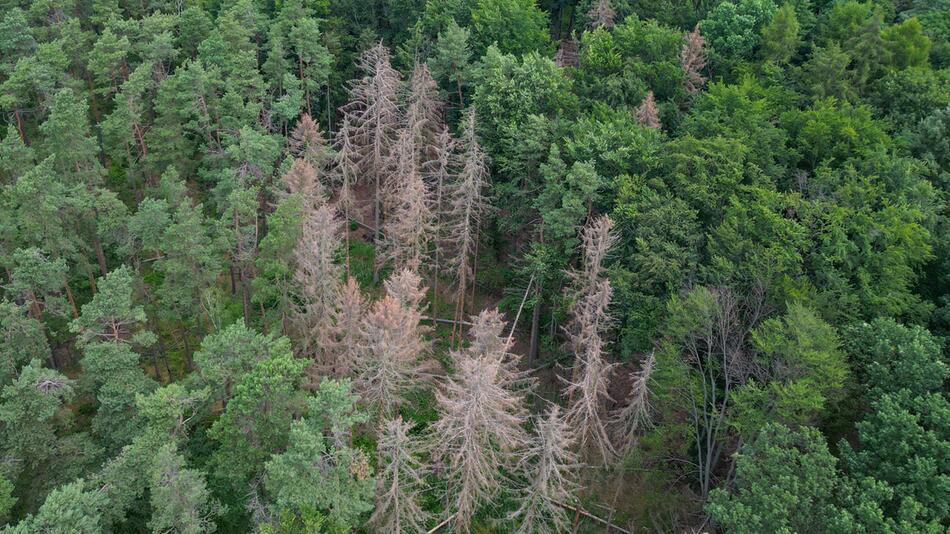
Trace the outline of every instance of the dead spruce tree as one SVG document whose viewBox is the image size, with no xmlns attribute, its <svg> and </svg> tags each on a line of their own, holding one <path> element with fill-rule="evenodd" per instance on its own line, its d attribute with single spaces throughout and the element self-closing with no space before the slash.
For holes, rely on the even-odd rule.
<svg viewBox="0 0 950 534">
<path fill-rule="evenodd" d="M 296 158 L 290 168 L 282 177 L 282 182 L 285 190 L 290 194 L 299 194 L 303 202 L 302 206 L 305 212 L 313 210 L 326 202 L 326 193 L 316 170 L 310 162 L 303 158 Z"/>
<path fill-rule="evenodd" d="M 636 119 L 639 124 L 650 128 L 659 129 L 661 125 L 659 118 L 653 91 L 650 90 L 636 111 Z"/>
<path fill-rule="evenodd" d="M 571 504 L 578 487 L 575 481 L 578 464 L 577 455 L 572 449 L 575 439 L 572 431 L 557 405 L 552 405 L 546 416 L 537 418 L 535 435 L 529 448 L 522 453 L 525 460 L 522 469 L 528 482 L 521 498 L 521 505 L 512 517 L 520 517 L 518 532 L 526 534 L 552 534 L 570 531 L 570 519 L 566 511 L 560 504 Z"/>
<path fill-rule="evenodd" d="M 444 127 L 442 119 L 442 110 L 444 106 L 439 96 L 439 88 L 437 82 L 432 78 L 426 63 L 417 63 L 414 67 L 409 83 L 409 89 L 408 102 L 406 108 L 406 126 L 412 134 L 415 145 L 418 165 L 425 167 L 428 162 L 435 158 L 435 146 L 439 133 Z"/>
<path fill-rule="evenodd" d="M 430 376 L 428 364 L 425 360 L 428 344 L 423 338 L 426 328 L 420 324 L 422 313 L 418 306 L 425 289 L 420 288 L 420 278 L 414 273 L 407 270 L 399 273 L 386 283 L 387 294 L 373 305 L 360 326 L 359 356 L 357 360 L 358 384 L 366 405 L 377 413 L 380 420 L 394 416 L 400 406 L 406 402 L 409 391 L 426 382 Z"/>
<path fill-rule="evenodd" d="M 345 124 L 350 130 L 346 135 L 352 140 L 359 156 L 361 174 L 373 187 L 374 242 L 379 242 L 382 219 L 382 207 L 385 182 L 392 172 L 391 164 L 393 160 L 390 153 L 397 131 L 402 120 L 398 102 L 398 95 L 401 84 L 400 73 L 391 67 L 389 50 L 380 43 L 367 51 L 360 57 L 359 66 L 365 76 L 352 84 L 349 91 L 350 102 L 342 108 L 346 120 Z M 374 282 L 378 282 L 378 270 L 374 270 Z"/>
<path fill-rule="evenodd" d="M 394 269 L 399 270 L 406 269 L 418 271 L 429 257 L 429 246 L 435 231 L 432 207 L 433 202 L 431 192 L 422 177 L 415 155 L 415 145 L 412 134 L 408 129 L 404 129 L 400 133 L 394 152 L 397 158 L 396 171 L 390 187 L 392 191 L 388 196 L 391 206 L 384 227 L 384 234 L 377 260 L 377 266 L 391 261 Z"/>
<path fill-rule="evenodd" d="M 312 165 L 316 170 L 321 171 L 326 167 L 330 160 L 330 150 L 319 126 L 308 113 L 304 113 L 299 119 L 294 129 L 289 136 L 287 142 L 291 155 L 296 158 L 302 158 Z"/>
<path fill-rule="evenodd" d="M 585 453 L 598 456 L 604 465 L 608 465 L 615 453 L 607 431 L 606 405 L 609 400 L 608 388 L 610 376 L 614 366 L 606 361 L 604 335 L 612 322 L 608 310 L 612 295 L 612 287 L 604 271 L 604 261 L 617 236 L 612 234 L 613 222 L 605 215 L 591 221 L 581 232 L 582 264 L 581 269 L 568 273 L 573 285 L 570 291 L 570 321 L 566 329 L 575 359 L 570 379 L 565 390 L 569 400 L 569 407 L 566 416 L 570 425 L 577 432 L 579 449 Z"/>
<path fill-rule="evenodd" d="M 652 412 L 650 384 L 656 361 L 653 351 L 642 363 L 638 371 L 631 373 L 631 387 L 625 404 L 614 420 L 617 429 L 616 434 L 617 449 L 619 453 L 626 454 L 635 446 L 642 431 L 652 426 Z"/>
<path fill-rule="evenodd" d="M 707 64 L 707 57 L 704 46 L 705 42 L 700 32 L 699 24 L 697 24 L 692 32 L 685 34 L 684 38 L 685 42 L 681 50 L 680 57 L 680 64 L 686 76 L 685 81 L 685 90 L 690 94 L 695 94 L 699 92 L 705 83 L 706 79 L 701 73 Z"/>
<path fill-rule="evenodd" d="M 349 260 L 350 226 L 350 221 L 361 216 L 356 202 L 355 189 L 361 175 L 359 151 L 353 137 L 355 132 L 350 125 L 349 118 L 344 115 L 342 127 L 337 134 L 335 143 L 336 153 L 334 157 L 335 164 L 332 177 L 336 191 L 335 204 L 343 217 L 345 225 L 346 270 L 348 275 L 350 264 Z"/>
<path fill-rule="evenodd" d="M 360 329 L 366 310 L 366 306 L 359 285 L 353 277 L 348 277 L 347 282 L 340 286 L 332 313 L 332 340 L 330 352 L 332 369 L 333 374 L 338 377 L 350 376 L 359 356 Z"/>
<path fill-rule="evenodd" d="M 488 205 L 483 192 L 489 181 L 487 158 L 478 141 L 475 130 L 476 122 L 475 110 L 471 110 L 465 115 L 463 133 L 460 143 L 462 168 L 450 191 L 449 212 L 447 216 L 447 240 L 454 245 L 449 265 L 452 270 L 456 286 L 455 291 L 456 304 L 454 318 L 457 323 L 463 319 L 466 293 L 469 284 L 475 284 L 475 272 L 474 265 L 477 249 L 479 225 Z"/>
<path fill-rule="evenodd" d="M 509 386 L 509 343 L 507 338 L 495 335 L 495 341 L 488 340 L 489 335 L 484 335 L 483 341 L 453 354 L 456 370 L 455 375 L 445 380 L 436 397 L 440 418 L 432 425 L 433 459 L 440 465 L 448 480 L 446 511 L 450 516 L 457 532 L 470 531 L 471 520 L 478 507 L 494 498 L 509 482 L 503 473 L 517 469 L 519 452 L 529 442 L 523 426 L 527 418 L 523 395 Z M 486 334 L 480 330 L 490 326 L 494 330 L 498 323 L 484 315 L 474 318 L 473 334 L 477 337 Z"/>
<path fill-rule="evenodd" d="M 444 273 L 445 268 L 443 262 L 443 246 L 447 244 L 446 233 L 447 228 L 446 219 L 446 214 L 449 209 L 449 196 L 447 192 L 448 185 L 454 182 L 458 163 L 458 158 L 455 152 L 456 148 L 456 143 L 447 127 L 443 124 L 436 137 L 432 159 L 423 166 L 423 174 L 432 192 L 433 199 L 434 227 L 432 258 L 432 264 L 430 269 L 432 292 L 432 309 L 433 315 L 439 312 L 439 279 Z"/>
<path fill-rule="evenodd" d="M 614 21 L 616 16 L 616 12 L 612 6 L 610 0 L 595 0 L 587 14 L 590 21 L 590 25 L 592 29 L 603 28 L 610 28 L 614 26 Z"/>
<path fill-rule="evenodd" d="M 409 434 L 412 425 L 398 417 L 384 422 L 377 448 L 380 471 L 376 478 L 376 507 L 369 521 L 375 532 L 397 533 L 406 532 L 422 532 L 430 515 L 419 506 L 421 494 L 425 487 L 423 466 L 412 452 L 419 449 L 419 445 Z"/>
<path fill-rule="evenodd" d="M 326 367 L 332 340 L 332 313 L 336 304 L 342 270 L 335 260 L 341 244 L 341 225 L 335 209 L 325 202 L 313 209 L 305 211 L 302 232 L 294 253 L 296 268 L 294 279 L 297 289 L 297 302 L 293 311 L 293 317 L 300 342 L 301 353 L 313 358 L 319 367 Z"/>
</svg>

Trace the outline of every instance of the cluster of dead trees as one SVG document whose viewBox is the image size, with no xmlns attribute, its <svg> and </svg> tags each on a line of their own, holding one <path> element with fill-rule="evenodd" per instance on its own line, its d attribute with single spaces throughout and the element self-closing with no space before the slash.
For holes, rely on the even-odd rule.
<svg viewBox="0 0 950 534">
<path fill-rule="evenodd" d="M 371 429 L 379 437 L 379 471 L 377 507 L 371 521 L 380 531 L 420 531 L 429 519 L 419 502 L 431 473 L 446 481 L 446 519 L 458 530 L 466 532 L 477 509 L 504 491 L 520 496 L 517 518 L 523 532 L 559 532 L 571 523 L 564 506 L 574 501 L 578 488 L 578 470 L 583 459 L 609 465 L 649 421 L 649 382 L 652 360 L 634 377 L 629 403 L 616 414 L 608 414 L 608 383 L 615 368 L 604 355 L 612 290 L 603 265 L 615 239 L 609 217 L 594 218 L 581 232 L 582 262 L 571 274 L 571 321 L 566 331 L 575 360 L 564 390 L 565 408 L 553 403 L 544 413 L 533 417 L 527 407 L 535 382 L 512 351 L 513 337 L 497 308 L 471 316 L 467 345 L 461 342 L 467 292 L 474 283 L 479 224 L 488 207 L 484 194 L 489 178 L 488 164 L 477 137 L 475 111 L 465 112 L 457 138 L 444 123 L 436 85 L 425 66 L 416 66 L 407 84 L 390 64 L 389 52 L 380 44 L 366 52 L 359 63 L 365 75 L 350 86 L 351 101 L 342 108 L 342 126 L 330 146 L 311 117 L 304 115 L 288 139 L 295 160 L 283 179 L 285 191 L 303 198 L 301 230 L 292 260 L 294 270 L 289 327 L 302 356 L 312 359 L 314 374 L 352 378 L 373 420 Z M 426 322 L 427 292 L 423 279 L 431 280 L 435 300 L 440 279 L 451 280 L 459 348 L 450 352 L 451 373 L 446 373 L 433 357 Z M 383 267 L 392 267 L 380 299 L 367 301 L 349 270 L 350 224 L 364 220 L 377 251 L 373 277 L 378 278 Z M 421 434 L 400 417 L 400 408 L 410 403 L 415 392 L 434 386 L 439 419 Z"/>
</svg>

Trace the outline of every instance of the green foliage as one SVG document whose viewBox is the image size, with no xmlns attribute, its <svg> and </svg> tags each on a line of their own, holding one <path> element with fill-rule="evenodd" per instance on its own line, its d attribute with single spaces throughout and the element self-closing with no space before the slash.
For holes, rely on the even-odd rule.
<svg viewBox="0 0 950 534">
<path fill-rule="evenodd" d="M 133 274 L 131 269 L 126 266 L 120 266 L 98 281 L 98 292 L 90 302 L 82 306 L 80 317 L 74 320 L 70 325 L 70 330 L 78 334 L 78 339 L 81 345 L 103 342 L 126 343 L 148 346 L 154 341 L 154 334 L 140 329 L 147 320 L 143 307 L 135 305 L 133 301 Z"/>
<path fill-rule="evenodd" d="M 950 374 L 950 369 L 942 354 L 940 341 L 920 326 L 904 326 L 891 319 L 879 318 L 871 322 L 859 324 L 847 329 L 847 349 L 851 355 L 858 380 L 865 390 L 864 396 L 868 400 L 905 390 L 917 395 L 940 390 Z"/>
<path fill-rule="evenodd" d="M 494 43 L 502 53 L 508 53 L 518 56 L 531 52 L 549 52 L 550 42 L 546 28 L 546 16 L 536 5 L 535 0 L 475 0 L 471 15 L 475 49 L 478 54 L 486 50 Z"/>
<path fill-rule="evenodd" d="M 245 494 L 246 484 L 260 472 L 270 455 L 284 449 L 287 445 L 293 414 L 302 408 L 302 394 L 298 388 L 306 362 L 294 358 L 285 343 L 282 350 L 258 362 L 237 383 L 224 411 L 209 429 L 208 436 L 219 445 L 212 459 L 214 474 L 236 496 Z M 237 498 L 236 504 L 241 508 L 243 499 Z"/>
<path fill-rule="evenodd" d="M 659 24 L 653 20 L 641 20 L 632 14 L 611 31 L 600 29 L 585 33 L 581 40 L 579 82 L 581 93 L 591 100 L 613 105 L 625 104 L 631 106 L 638 106 L 649 90 L 653 91 L 659 100 L 683 100 L 685 96 L 683 86 L 685 76 L 679 61 L 679 55 L 683 42 L 682 32 Z"/>
<path fill-rule="evenodd" d="M 826 98 L 819 101 L 806 110 L 786 113 L 783 119 L 792 137 L 792 145 L 802 157 L 802 163 L 813 170 L 823 164 L 839 164 L 849 158 L 865 156 L 887 147 L 889 139 L 882 125 L 872 118 L 870 109 L 864 106 L 854 106 L 845 102 L 839 102 L 832 98 Z"/>
<path fill-rule="evenodd" d="M 762 42 L 761 53 L 764 59 L 779 64 L 787 64 L 796 53 L 800 43 L 800 27 L 794 7 L 787 2 L 775 12 L 770 22 L 762 28 Z"/>
<path fill-rule="evenodd" d="M 264 336 L 259 333 L 249 329 L 242 322 L 237 322 L 220 331 L 207 335 L 202 341 L 201 346 L 194 356 L 197 372 L 204 382 L 210 385 L 214 393 L 225 400 L 230 397 L 232 387 L 237 384 L 262 361 L 274 357 L 278 357 L 290 353 L 289 339 L 283 338 L 275 338 L 271 336 Z"/>
<path fill-rule="evenodd" d="M 898 69 L 915 66 L 923 66 L 927 64 L 928 55 L 931 45 L 930 39 L 923 32 L 920 22 L 915 18 L 911 18 L 901 23 L 891 26 L 882 31 L 881 36 L 892 55 L 892 65 Z"/>
<path fill-rule="evenodd" d="M 784 317 L 768 319 L 752 332 L 752 342 L 757 352 L 757 364 L 773 372 L 768 381 L 753 381 L 743 386 L 735 395 L 737 410 L 735 426 L 740 432 L 752 436 L 770 421 L 795 427 L 816 422 L 833 402 L 840 398 L 848 373 L 848 368 L 835 331 L 811 310 L 799 304 L 792 304 Z"/>
<path fill-rule="evenodd" d="M 215 525 L 212 520 L 219 506 L 210 499 L 203 475 L 200 471 L 184 468 L 184 460 L 171 445 L 166 445 L 157 452 L 150 491 L 153 512 L 149 525 L 154 532 L 175 532 L 183 534 L 197 534 L 215 531 Z"/>
<path fill-rule="evenodd" d="M 54 534 L 97 534 L 102 532 L 101 509 L 107 506 L 107 499 L 96 487 L 88 487 L 82 478 L 53 492 L 35 515 L 28 516 L 14 526 L 3 531 L 12 534 L 29 534 L 39 532 Z"/>
<path fill-rule="evenodd" d="M 100 437 L 108 450 L 112 453 L 131 441 L 140 431 L 141 420 L 136 408 L 136 398 L 140 395 L 146 395 L 157 388 L 156 382 L 144 374 L 139 364 L 139 355 L 133 352 L 127 345 L 102 342 L 85 346 L 82 361 L 84 389 L 96 398 L 98 405 L 92 423 L 92 431 Z"/>
<path fill-rule="evenodd" d="M 725 1 L 717 5 L 700 24 L 709 45 L 720 60 L 736 61 L 750 58 L 758 42 L 762 27 L 771 20 L 777 8 L 771 0 L 740 0 L 736 3 Z"/>
<path fill-rule="evenodd" d="M 63 405 L 72 400 L 74 394 L 73 381 L 53 370 L 43 368 L 38 360 L 34 360 L 21 370 L 16 380 L 5 386 L 0 393 L 0 420 L 3 424 L 3 437 L 4 453 L 23 463 L 29 469 L 36 469 L 45 464 L 55 452 L 57 443 L 57 418 Z"/>
<path fill-rule="evenodd" d="M 837 532 L 847 521 L 847 515 L 835 506 L 835 492 L 840 483 L 836 467 L 836 459 L 831 454 L 821 433 L 816 428 L 804 427 L 796 431 L 781 425 L 769 425 L 762 429 L 753 441 L 740 452 L 736 464 L 735 490 L 731 493 L 719 488 L 713 492 L 706 509 L 725 532 Z"/>
<path fill-rule="evenodd" d="M 449 209 L 462 162 L 458 144 L 431 146 L 433 132 L 466 133 L 458 118 L 472 110 L 490 178 L 479 233 L 463 318 L 496 301 L 512 320 L 510 372 L 530 369 L 538 397 L 564 404 L 548 364 L 565 364 L 565 288 L 579 261 L 577 229 L 591 218 L 611 214 L 618 241 L 604 265 L 612 290 L 602 349 L 612 403 L 600 407 L 613 422 L 627 398 L 641 403 L 654 425 L 639 429 L 619 470 L 583 477 L 586 510 L 594 514 L 615 483 L 631 490 L 614 498 L 615 521 L 631 521 L 646 530 L 680 530 L 708 510 L 712 526 L 728 532 L 941 532 L 948 526 L 947 365 L 943 336 L 950 332 L 950 5 L 947 0 L 577 0 L 403 0 L 7 1 L 0 6 L 0 448 L 0 514 L 14 532 L 335 532 L 360 529 L 373 506 L 374 433 L 345 375 L 317 384 L 322 367 L 294 356 L 300 340 L 291 323 L 305 279 L 297 277 L 295 252 L 313 200 L 280 179 L 298 152 L 292 133 L 305 112 L 325 131 L 327 157 L 314 166 L 322 197 L 336 206 L 342 174 L 338 153 L 351 158 L 347 268 L 373 304 L 389 271 L 379 272 L 364 208 L 378 192 L 386 221 L 410 164 L 421 174 L 438 224 L 424 252 L 441 263 L 455 256 Z M 416 391 L 410 434 L 428 433 L 438 414 L 426 409 L 457 369 L 465 332 L 441 323 L 453 300 L 444 266 L 424 260 L 418 273 L 435 292 L 419 306 L 439 325 L 430 356 L 450 370 Z M 343 133 L 343 119 L 361 110 L 348 81 L 375 74 L 357 59 L 376 44 L 392 50 L 391 118 Z M 412 158 L 395 157 L 410 102 L 409 72 L 427 64 L 440 93 L 413 137 Z M 522 490 L 511 485 L 478 513 L 476 528 L 508 529 Z M 347 358 L 365 358 L 356 308 L 333 310 L 334 341 L 345 333 Z M 425 512 L 445 517 L 445 471 L 437 464 L 425 469 Z M 640 106 L 651 92 L 660 128 L 641 125 Z M 683 64 L 690 52 L 709 57 L 696 73 Z M 605 8 L 609 22 L 593 29 L 590 12 Z M 841 446 L 838 462 L 815 426 Z M 379 173 L 381 190 L 361 179 Z M 421 448 L 406 456 L 431 461 Z M 524 477 L 508 471 L 505 486 Z"/>
<path fill-rule="evenodd" d="M 51 357 L 51 351 L 41 323 L 28 315 L 26 308 L 4 300 L 0 302 L 0 386 L 5 386 L 19 376 L 21 368 L 33 359 L 41 361 L 46 360 Z"/>
<path fill-rule="evenodd" d="M 274 510 L 283 523 L 287 523 L 286 515 L 292 516 L 291 524 L 302 526 L 313 521 L 314 514 L 319 514 L 324 529 L 330 532 L 347 532 L 360 522 L 359 518 L 371 510 L 374 482 L 367 459 L 362 451 L 348 446 L 346 440 L 354 425 L 368 420 L 368 416 L 354 407 L 358 397 L 350 393 L 349 381 L 339 382 L 324 378 L 315 397 L 309 400 L 309 414 L 304 419 L 294 422 L 289 434 L 289 444 L 285 452 L 274 456 L 265 466 L 266 476 L 265 489 Z M 313 469 L 314 465 L 323 466 L 319 469 Z"/>
<path fill-rule="evenodd" d="M 894 394 L 885 394 L 870 405 L 870 413 L 857 425 L 859 449 L 855 450 L 849 443 L 842 441 L 839 445 L 844 466 L 849 475 L 861 483 L 860 491 L 874 488 L 875 492 L 863 498 L 876 503 L 884 513 L 886 524 L 894 525 L 893 530 L 920 532 L 940 532 L 949 512 L 945 496 L 950 489 L 950 477 L 946 460 L 950 451 L 950 440 L 946 434 L 950 418 L 950 403 L 943 392 L 930 392 L 917 396 L 906 389 Z"/>
</svg>

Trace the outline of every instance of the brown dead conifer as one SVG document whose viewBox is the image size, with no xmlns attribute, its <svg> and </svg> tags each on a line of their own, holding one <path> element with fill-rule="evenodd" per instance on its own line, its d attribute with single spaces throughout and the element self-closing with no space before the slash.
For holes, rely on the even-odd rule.
<svg viewBox="0 0 950 534">
<path fill-rule="evenodd" d="M 447 216 L 448 229 L 446 233 L 447 241 L 453 244 L 452 256 L 448 264 L 452 270 L 456 286 L 456 305 L 454 319 L 459 322 L 463 318 L 466 292 L 469 285 L 475 283 L 474 265 L 481 219 L 488 205 L 483 192 L 487 186 L 490 178 L 487 163 L 487 158 L 478 141 L 475 130 L 476 121 L 475 110 L 470 110 L 465 117 L 463 135 L 460 144 L 462 168 L 450 191 L 450 210 Z"/>
<path fill-rule="evenodd" d="M 568 274 L 572 281 L 571 295 L 570 322 L 566 329 L 575 358 L 572 374 L 565 391 L 570 403 L 566 416 L 571 426 L 577 433 L 579 447 L 582 451 L 596 454 L 606 466 L 616 454 L 607 431 L 606 403 L 610 401 L 608 386 L 614 365 L 608 363 L 604 351 L 604 335 L 610 326 L 611 318 L 608 310 L 612 296 L 612 287 L 604 272 L 604 260 L 617 237 L 612 233 L 613 222 L 605 215 L 591 221 L 581 232 L 582 268 Z"/>
<path fill-rule="evenodd" d="M 659 118 L 653 91 L 650 90 L 636 111 L 636 119 L 639 124 L 650 128 L 659 129 L 661 125 Z"/>
<path fill-rule="evenodd" d="M 707 57 L 704 46 L 705 42 L 700 32 L 699 24 L 697 24 L 692 32 L 687 33 L 684 38 L 685 42 L 681 50 L 680 57 L 680 64 L 686 76 L 685 82 L 685 88 L 688 93 L 695 94 L 699 92 L 705 83 L 706 79 L 702 74 L 707 64 Z"/>
<path fill-rule="evenodd" d="M 631 386 L 625 405 L 614 420 L 617 427 L 617 450 L 621 453 L 626 453 L 632 450 L 638 439 L 640 433 L 652 425 L 652 413 L 650 382 L 656 363 L 655 354 L 651 352 L 641 365 L 640 370 L 631 374 Z"/>
<path fill-rule="evenodd" d="M 506 367 L 508 339 L 495 335 L 499 339 L 494 342 L 484 342 L 453 354 L 456 370 L 454 377 L 446 379 L 436 396 L 440 418 L 432 425 L 433 458 L 440 463 L 448 482 L 446 512 L 452 514 L 452 522 L 458 532 L 469 532 L 472 517 L 479 506 L 491 501 L 508 482 L 503 472 L 517 470 L 520 451 L 530 441 L 523 427 L 527 418 L 523 395 L 510 387 Z M 473 335 L 477 338 L 493 335 L 478 330 L 485 325 L 497 325 L 495 320 L 474 318 Z"/>
<path fill-rule="evenodd" d="M 387 295 L 373 305 L 360 325 L 360 354 L 357 361 L 358 381 L 363 397 L 369 407 L 377 411 L 381 419 L 394 416 L 400 405 L 404 404 L 408 392 L 429 379 L 429 363 L 424 360 L 430 344 L 422 338 L 427 328 L 420 324 L 422 315 L 419 305 L 425 290 L 418 286 L 420 279 L 408 270 L 394 276 L 394 283 L 387 286 Z"/>
<path fill-rule="evenodd" d="M 392 172 L 393 159 L 390 152 L 402 119 L 398 103 L 398 95 L 401 84 L 400 73 L 391 67 L 389 50 L 380 43 L 366 51 L 360 58 L 359 65 L 365 76 L 351 84 L 350 93 L 350 102 L 342 108 L 347 124 L 351 130 L 348 134 L 358 152 L 361 173 L 373 187 L 374 242 L 379 243 L 381 230 L 384 189 L 386 181 Z M 374 282 L 378 282 L 378 268 L 374 273 Z"/>
<path fill-rule="evenodd" d="M 397 158 L 396 171 L 390 186 L 392 191 L 388 196 L 391 207 L 385 223 L 383 240 L 377 264 L 391 262 L 396 270 L 407 269 L 418 271 L 429 256 L 429 246 L 434 236 L 434 215 L 432 211 L 433 200 L 431 192 L 424 180 L 416 162 L 413 138 L 409 130 L 402 130 L 394 152 Z"/>
<path fill-rule="evenodd" d="M 285 190 L 291 194 L 300 194 L 303 200 L 303 206 L 305 211 L 316 209 L 320 205 L 326 202 L 326 193 L 316 170 L 309 161 L 303 158 L 299 158 L 294 160 L 289 170 L 281 177 Z"/>
<path fill-rule="evenodd" d="M 458 158 L 455 152 L 456 148 L 456 143 L 448 129 L 444 124 L 436 137 L 434 148 L 433 159 L 423 166 L 423 173 L 432 192 L 433 202 L 434 226 L 432 264 L 430 271 L 433 297 L 432 302 L 433 313 L 439 309 L 439 279 L 445 272 L 443 247 L 448 244 L 446 233 L 447 229 L 446 219 L 450 201 L 447 187 L 454 182 L 458 162 Z"/>
<path fill-rule="evenodd" d="M 398 417 L 384 422 L 377 447 L 380 470 L 376 480 L 376 507 L 369 521 L 375 532 L 399 533 L 404 532 L 423 532 L 425 524 L 430 514 L 422 509 L 419 503 L 422 491 L 425 486 L 423 467 L 413 453 L 420 448 L 415 440 L 409 434 L 412 425 Z"/>
<path fill-rule="evenodd" d="M 444 126 L 442 119 L 442 110 L 444 105 L 440 98 L 438 83 L 432 78 L 426 63 L 416 63 L 409 84 L 408 104 L 406 108 L 406 126 L 413 135 L 418 165 L 425 167 L 435 156 L 435 145 L 437 136 Z"/>
<path fill-rule="evenodd" d="M 300 116 L 294 129 L 289 136 L 287 141 L 291 154 L 296 158 L 303 158 L 317 170 L 322 171 L 331 159 L 327 143 L 319 126 L 309 114 L 305 113 Z"/>
<path fill-rule="evenodd" d="M 360 155 L 353 138 L 355 132 L 349 122 L 349 118 L 344 116 L 341 129 L 337 133 L 335 144 L 336 152 L 334 156 L 335 164 L 332 177 L 336 191 L 335 203 L 345 222 L 345 232 L 346 270 L 349 275 L 350 260 L 349 262 L 350 221 L 361 217 L 360 210 L 356 200 L 355 188 L 360 179 Z"/>
<path fill-rule="evenodd" d="M 332 348 L 332 311 L 336 303 L 341 277 L 341 267 L 334 261 L 341 244 L 341 224 L 334 209 L 324 202 L 315 209 L 306 212 L 301 236 L 294 253 L 294 257 L 297 267 L 294 278 L 297 289 L 297 304 L 293 311 L 293 317 L 300 341 L 301 354 L 314 358 L 318 365 L 327 366 L 328 351 Z"/>
<path fill-rule="evenodd" d="M 560 504 L 572 503 L 578 487 L 576 480 L 578 462 L 577 455 L 572 449 L 575 441 L 574 434 L 557 405 L 552 405 L 546 416 L 537 419 L 534 437 L 529 448 L 522 453 L 524 460 L 523 468 L 528 485 L 521 494 L 521 505 L 512 517 L 520 517 L 518 532 L 526 534 L 552 534 L 569 531 L 571 522 L 566 510 Z"/>
<path fill-rule="evenodd" d="M 616 13 L 611 4 L 610 0 L 595 0 L 587 14 L 590 21 L 590 27 L 594 29 L 602 27 L 607 28 L 613 27 Z"/>
<path fill-rule="evenodd" d="M 336 304 L 332 311 L 333 338 L 331 360 L 333 374 L 338 377 L 349 376 L 359 356 L 360 329 L 366 310 L 366 306 L 359 285 L 353 277 L 348 277 L 347 282 L 339 288 Z"/>
</svg>

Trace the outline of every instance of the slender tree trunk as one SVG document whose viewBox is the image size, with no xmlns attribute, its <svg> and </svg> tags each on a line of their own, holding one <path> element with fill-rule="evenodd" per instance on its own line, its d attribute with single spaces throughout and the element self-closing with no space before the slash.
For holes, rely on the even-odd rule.
<svg viewBox="0 0 950 534">
<path fill-rule="evenodd" d="M 245 325 L 250 326 L 251 303 L 250 302 L 250 288 L 245 271 L 242 267 L 239 272 L 242 297 L 243 314 Z"/>
<path fill-rule="evenodd" d="M 75 319 L 79 317 L 79 312 L 73 293 L 71 289 L 68 280 L 64 284 L 65 292 L 66 290 L 68 300 L 70 304 L 72 310 L 73 318 Z"/>
<path fill-rule="evenodd" d="M 193 360 L 191 351 L 190 346 L 189 339 L 190 332 L 186 328 L 183 337 L 184 348 L 184 352 L 186 367 L 186 369 L 190 374 L 193 370 Z"/>
<path fill-rule="evenodd" d="M 94 272 L 91 269 L 87 271 L 87 276 L 89 280 L 91 293 L 94 297 L 97 292 L 97 288 L 95 276 Z"/>
<path fill-rule="evenodd" d="M 102 276 L 106 276 L 108 273 L 108 268 L 102 244 L 97 232 L 93 232 L 93 243 L 99 268 Z M 95 213 L 98 217 L 98 212 Z"/>
<path fill-rule="evenodd" d="M 19 108 L 14 111 L 14 115 L 17 125 L 18 132 L 24 144 L 28 145 L 27 139 L 23 127 L 22 119 Z"/>
<path fill-rule="evenodd" d="M 374 205 L 374 247 L 375 255 L 378 255 L 380 243 L 380 227 L 381 223 L 380 218 L 381 203 L 380 180 L 378 172 L 375 178 Z M 373 281 L 374 285 L 379 283 L 379 264 L 378 259 L 374 256 Z"/>
<path fill-rule="evenodd" d="M 476 232 L 474 253 L 471 260 L 472 264 L 471 298 L 469 306 L 470 308 L 470 314 L 475 315 L 475 306 L 477 283 L 477 262 L 480 238 L 477 232 Z"/>
<path fill-rule="evenodd" d="M 535 291 L 535 304 L 532 311 L 532 317 L 528 358 L 529 363 L 534 361 L 538 358 L 539 346 L 539 335 L 541 311 L 541 299 L 540 286 Z"/>
<path fill-rule="evenodd" d="M 151 353 L 152 362 L 157 381 L 161 384 L 163 381 L 161 375 L 161 370 L 160 370 L 157 352 L 153 347 Z"/>
<path fill-rule="evenodd" d="M 229 267 L 231 294 L 234 295 L 237 293 L 237 282 L 236 275 L 233 263 Z"/>
</svg>

